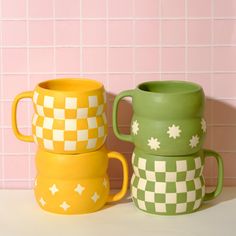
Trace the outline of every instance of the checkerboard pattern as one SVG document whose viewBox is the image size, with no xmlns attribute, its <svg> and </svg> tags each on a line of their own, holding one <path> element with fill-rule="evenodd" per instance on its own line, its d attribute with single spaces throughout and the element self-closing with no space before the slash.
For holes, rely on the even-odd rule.
<svg viewBox="0 0 236 236">
<path fill-rule="evenodd" d="M 68 97 L 63 94 L 52 96 L 44 94 L 36 90 L 33 96 L 33 100 L 36 112 L 39 116 L 55 118 L 56 119 L 79 119 L 102 115 L 106 108 L 106 94 L 104 90 L 101 90 L 101 92 L 97 92 L 92 95 L 80 94 L 80 97 Z"/>
<path fill-rule="evenodd" d="M 169 182 L 159 182 L 149 181 L 145 179 L 133 175 L 131 180 L 132 188 L 132 197 L 135 204 L 138 208 L 149 213 L 157 214 L 170 215 L 182 214 L 186 213 L 190 213 L 196 210 L 200 207 L 202 202 L 205 195 L 205 185 L 204 180 L 202 176 L 189 181 Z"/>
<path fill-rule="evenodd" d="M 34 114 L 32 124 L 32 131 L 35 143 L 40 147 L 52 152 L 59 153 L 79 153 L 91 151 L 97 149 L 103 145 L 105 141 L 107 134 L 107 121 L 105 113 L 101 113 L 103 114 L 99 116 L 85 118 L 81 119 L 56 119 L 48 117 L 44 117 Z"/>
<path fill-rule="evenodd" d="M 135 175 L 142 178 L 149 180 L 149 181 L 166 182 L 189 181 L 201 176 L 203 171 L 204 163 L 204 156 L 191 157 L 175 159 L 171 157 L 167 158 L 167 160 L 156 160 L 152 158 L 145 158 L 138 156 L 133 153 L 132 158 L 132 162 Z"/>
</svg>

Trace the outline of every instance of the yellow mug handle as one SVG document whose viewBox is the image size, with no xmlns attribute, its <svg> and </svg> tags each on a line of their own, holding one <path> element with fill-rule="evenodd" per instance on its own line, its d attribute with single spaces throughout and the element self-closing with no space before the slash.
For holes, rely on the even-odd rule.
<svg viewBox="0 0 236 236">
<path fill-rule="evenodd" d="M 125 195 L 127 191 L 128 185 L 128 165 L 126 160 L 124 156 L 121 154 L 117 152 L 109 152 L 108 154 L 108 158 L 111 159 L 117 159 L 121 162 L 123 170 L 123 181 L 121 190 L 118 193 L 109 195 L 107 203 L 108 202 L 114 202 L 119 200 L 123 198 Z"/>
<path fill-rule="evenodd" d="M 21 134 L 18 128 L 17 121 L 17 106 L 20 100 L 24 98 L 33 98 L 33 91 L 29 91 L 18 94 L 16 97 L 15 96 L 12 106 L 12 126 L 15 136 L 20 140 L 27 142 L 33 142 L 34 140 L 32 135 L 29 135 L 31 136 Z"/>
</svg>

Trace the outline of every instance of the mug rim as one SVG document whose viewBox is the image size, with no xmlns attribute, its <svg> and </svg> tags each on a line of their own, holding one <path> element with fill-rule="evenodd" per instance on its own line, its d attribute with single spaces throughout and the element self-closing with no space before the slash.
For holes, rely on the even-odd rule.
<svg viewBox="0 0 236 236">
<path fill-rule="evenodd" d="M 187 81 L 177 80 L 168 80 L 164 81 L 159 80 L 155 81 L 147 81 L 140 84 L 135 88 L 139 89 L 137 90 L 143 93 L 148 93 L 158 95 L 163 95 L 167 96 L 167 95 L 171 96 L 172 95 L 176 95 L 189 94 L 197 92 L 202 90 L 202 88 L 199 84 Z M 161 91 L 155 92 L 142 89 L 141 87 L 147 85 L 157 85 L 155 84 L 167 85 L 174 84 L 179 85 L 190 86 L 194 89 L 191 89 L 186 91 L 168 92 L 163 92 Z"/>
<path fill-rule="evenodd" d="M 36 88 L 46 92 L 61 93 L 65 94 L 66 93 L 80 93 L 96 92 L 104 88 L 103 84 L 97 80 L 85 78 L 81 77 L 83 78 L 78 77 L 80 78 L 57 78 L 43 81 L 37 84 Z M 59 82 L 60 83 L 66 82 L 64 83 L 74 83 L 75 85 L 81 83 L 87 83 L 94 84 L 94 88 L 90 88 L 86 90 L 67 90 L 50 88 L 46 87 L 50 84 L 54 84 Z"/>
</svg>

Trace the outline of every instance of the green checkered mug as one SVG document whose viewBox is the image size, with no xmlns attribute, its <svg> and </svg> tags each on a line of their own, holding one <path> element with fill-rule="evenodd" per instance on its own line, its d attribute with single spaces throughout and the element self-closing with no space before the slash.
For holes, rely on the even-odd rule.
<svg viewBox="0 0 236 236">
<path fill-rule="evenodd" d="M 154 81 L 150 82 L 146 82 L 139 85 L 133 90 L 123 91 L 115 98 L 113 108 L 113 126 L 114 132 L 117 138 L 124 141 L 128 141 L 134 143 L 136 147 L 143 150 L 147 153 L 166 156 L 173 155 L 187 155 L 192 154 L 198 151 L 202 148 L 206 131 L 206 123 L 203 118 L 204 106 L 204 93 L 202 88 L 198 84 L 182 81 Z M 120 100 L 125 96 L 132 97 L 132 101 L 134 113 L 132 119 L 131 132 L 129 135 L 120 133 L 118 127 L 117 121 L 118 105 Z"/>
<path fill-rule="evenodd" d="M 173 215 L 190 213 L 196 211 L 201 205 L 203 201 L 211 200 L 218 196 L 221 193 L 223 184 L 223 164 L 221 156 L 216 152 L 209 150 L 201 150 L 193 155 L 183 156 L 173 156 L 169 157 L 163 156 L 156 156 L 145 153 L 139 149 L 135 148 L 132 158 L 132 163 L 134 171 L 131 181 L 131 188 L 133 201 L 137 208 L 146 212 L 154 214 L 167 215 Z M 203 171 L 205 159 L 210 156 L 216 158 L 218 166 L 218 179 L 216 189 L 210 193 L 205 193 L 205 181 L 202 173 Z"/>
</svg>

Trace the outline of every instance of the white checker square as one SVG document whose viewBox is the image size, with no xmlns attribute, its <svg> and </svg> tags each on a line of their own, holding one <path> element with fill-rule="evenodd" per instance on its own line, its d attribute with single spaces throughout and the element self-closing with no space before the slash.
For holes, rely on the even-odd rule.
<svg viewBox="0 0 236 236">
<path fill-rule="evenodd" d="M 200 178 L 195 178 L 194 181 L 195 188 L 196 190 L 201 189 L 202 185 L 201 187 L 201 182 Z"/>
<path fill-rule="evenodd" d="M 36 105 L 37 104 L 38 96 L 39 96 L 38 92 L 35 91 L 33 95 L 33 101 Z"/>
<path fill-rule="evenodd" d="M 146 170 L 146 160 L 145 159 L 140 157 L 138 160 L 138 168 L 144 170 Z"/>
<path fill-rule="evenodd" d="M 54 97 L 48 96 L 44 96 L 44 107 L 49 108 L 53 108 L 54 106 Z"/>
<path fill-rule="evenodd" d="M 60 109 L 57 108 L 53 109 L 53 111 L 55 119 L 65 119 L 65 110 L 64 109 Z"/>
<path fill-rule="evenodd" d="M 97 121 L 96 117 L 89 117 L 88 120 L 88 128 L 91 129 L 93 128 L 97 128 Z"/>
<path fill-rule="evenodd" d="M 76 109 L 77 107 L 77 98 L 73 97 L 66 97 L 65 102 L 65 108 L 68 109 Z"/>
<path fill-rule="evenodd" d="M 43 121 L 43 128 L 48 129 L 52 129 L 53 127 L 53 120 L 55 119 L 51 118 L 45 117 Z"/>
<path fill-rule="evenodd" d="M 176 168 L 177 172 L 187 171 L 187 161 L 185 160 L 179 160 L 181 161 L 176 161 Z"/>
<path fill-rule="evenodd" d="M 68 131 L 76 131 L 77 127 L 77 120 L 75 119 L 66 119 L 65 122 L 65 130 Z"/>
<path fill-rule="evenodd" d="M 37 119 L 38 119 L 38 115 L 36 114 L 33 115 L 32 124 L 35 125 L 36 125 Z"/>
<path fill-rule="evenodd" d="M 87 149 L 91 149 L 96 147 L 97 139 L 95 138 L 93 139 L 88 139 Z"/>
<path fill-rule="evenodd" d="M 64 144 L 64 150 L 67 151 L 75 151 L 76 149 L 76 141 L 65 141 Z"/>
<path fill-rule="evenodd" d="M 189 170 L 191 171 L 187 171 L 186 176 L 186 180 L 189 181 L 194 179 L 195 177 L 195 170 Z"/>
<path fill-rule="evenodd" d="M 89 96 L 89 107 L 97 107 L 98 105 L 98 103 L 97 96 Z"/>
<path fill-rule="evenodd" d="M 83 118 L 87 118 L 88 116 L 88 108 L 78 108 L 77 111 L 77 118 L 82 119 Z"/>
<path fill-rule="evenodd" d="M 87 141 L 88 139 L 88 130 L 78 130 L 77 133 L 77 141 Z"/>
<path fill-rule="evenodd" d="M 206 196 L 205 195 L 205 183 L 203 187 L 202 185 L 202 197 Z"/>
<path fill-rule="evenodd" d="M 132 197 L 138 198 L 137 197 L 137 188 L 133 187 L 132 188 Z"/>
<path fill-rule="evenodd" d="M 166 172 L 165 177 L 165 181 L 168 182 L 176 182 L 177 180 L 177 172 Z"/>
<path fill-rule="evenodd" d="M 35 144 L 38 144 L 38 141 L 36 136 L 34 134 L 33 137 Z"/>
<path fill-rule="evenodd" d="M 150 181 L 155 181 L 156 180 L 156 176 L 154 171 L 146 171 L 146 178 Z"/>
<path fill-rule="evenodd" d="M 165 172 L 166 170 L 166 162 L 164 161 L 155 161 L 155 167 L 154 167 L 156 172 Z"/>
<path fill-rule="evenodd" d="M 187 203 L 180 203 L 176 204 L 176 213 L 182 213 L 187 211 Z"/>
<path fill-rule="evenodd" d="M 102 114 L 102 116 L 104 124 L 107 124 L 107 118 L 105 112 Z"/>
<path fill-rule="evenodd" d="M 139 176 L 141 175 L 139 175 L 139 171 L 138 167 L 134 166 L 133 165 L 133 170 L 136 175 Z"/>
<path fill-rule="evenodd" d="M 196 191 L 191 191 L 187 192 L 187 202 L 194 202 L 196 199 Z"/>
<path fill-rule="evenodd" d="M 146 210 L 146 206 L 144 201 L 140 200 L 137 200 L 138 207 L 143 210 Z"/>
<path fill-rule="evenodd" d="M 43 140 L 44 146 L 44 148 L 49 150 L 53 150 L 53 141 L 51 140 L 45 139 Z"/>
<path fill-rule="evenodd" d="M 148 202 L 155 202 L 155 193 L 150 191 L 145 191 L 145 201 Z"/>
<path fill-rule="evenodd" d="M 132 164 L 134 164 L 135 154 L 133 151 L 131 159 Z"/>
<path fill-rule="evenodd" d="M 166 183 L 164 182 L 155 182 L 155 193 L 166 193 Z"/>
<path fill-rule="evenodd" d="M 37 112 L 39 116 L 44 116 L 45 115 L 44 112 L 44 107 L 40 105 L 36 105 L 36 112 Z"/>
<path fill-rule="evenodd" d="M 177 194 L 175 193 L 166 193 L 165 198 L 165 202 L 168 204 L 176 204 L 177 202 Z"/>
<path fill-rule="evenodd" d="M 176 182 L 176 192 L 179 193 L 187 192 L 187 182 L 185 181 L 179 181 L 181 182 Z"/>
<path fill-rule="evenodd" d="M 43 138 L 43 128 L 38 126 L 36 126 L 36 137 L 41 138 Z"/>
<path fill-rule="evenodd" d="M 98 106 L 97 110 L 96 115 L 101 115 L 102 114 L 104 105 L 102 104 Z"/>
<path fill-rule="evenodd" d="M 135 175 L 133 174 L 131 178 L 131 185 L 133 185 L 135 179 Z M 134 186 L 131 187 L 136 188 Z"/>
<path fill-rule="evenodd" d="M 199 199 L 195 201 L 193 209 L 195 210 L 200 207 L 201 203 L 201 199 Z"/>
<path fill-rule="evenodd" d="M 62 130 L 55 130 L 57 129 L 53 130 L 53 140 L 56 141 L 64 141 L 64 131 Z"/>
<path fill-rule="evenodd" d="M 104 131 L 104 126 L 100 126 L 102 127 L 98 127 L 98 136 L 99 138 L 104 136 L 105 132 Z"/>
<path fill-rule="evenodd" d="M 165 213 L 166 211 L 166 204 L 164 203 L 155 203 L 155 210 L 156 212 L 160 212 Z"/>
<path fill-rule="evenodd" d="M 198 157 L 194 159 L 195 163 L 195 168 L 197 169 L 201 168 L 201 159 L 202 158 Z"/>
<path fill-rule="evenodd" d="M 147 189 L 146 188 L 147 181 L 145 179 L 141 178 L 139 178 L 138 187 L 139 189 L 143 190 Z"/>
</svg>

